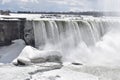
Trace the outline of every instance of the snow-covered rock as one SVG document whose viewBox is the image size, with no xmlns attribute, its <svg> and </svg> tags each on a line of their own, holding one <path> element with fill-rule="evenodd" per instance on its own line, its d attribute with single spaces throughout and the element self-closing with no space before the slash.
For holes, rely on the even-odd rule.
<svg viewBox="0 0 120 80">
<path fill-rule="evenodd" d="M 62 57 L 60 52 L 58 51 L 52 51 L 54 50 L 43 51 L 45 50 L 41 51 L 39 50 L 30 46 L 26 46 L 22 51 L 20 54 L 13 62 L 15 65 L 17 62 L 17 61 L 21 62 L 25 64 L 35 63 L 46 62 L 46 61 L 49 62 L 60 62 L 61 58 Z"/>
</svg>

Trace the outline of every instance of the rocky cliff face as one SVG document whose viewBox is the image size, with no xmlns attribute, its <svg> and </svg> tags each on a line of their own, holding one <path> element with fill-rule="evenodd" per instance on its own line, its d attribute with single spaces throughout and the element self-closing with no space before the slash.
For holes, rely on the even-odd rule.
<svg viewBox="0 0 120 80">
<path fill-rule="evenodd" d="M 23 31 L 24 25 L 23 21 L 19 20 L 0 20 L 0 46 L 6 45 L 10 44 L 12 40 L 23 38 L 22 35 L 23 35 Z"/>
<path fill-rule="evenodd" d="M 27 21 L 25 22 L 24 35 L 24 39 L 27 45 L 35 46 L 34 45 L 35 42 L 34 41 L 34 36 L 33 23 L 32 21 Z"/>
</svg>

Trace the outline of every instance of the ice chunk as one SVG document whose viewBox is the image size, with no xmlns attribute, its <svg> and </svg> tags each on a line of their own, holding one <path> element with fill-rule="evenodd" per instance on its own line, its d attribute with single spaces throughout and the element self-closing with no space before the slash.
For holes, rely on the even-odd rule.
<svg viewBox="0 0 120 80">
<path fill-rule="evenodd" d="M 37 49 L 32 47 L 33 46 L 26 46 L 22 51 L 18 57 L 16 58 L 17 60 L 18 62 L 18 60 L 23 63 L 27 64 L 31 63 L 35 63 L 46 62 L 46 61 L 51 62 L 60 62 L 60 61 L 62 57 L 60 52 L 58 51 L 48 50 L 44 51 L 44 50 L 41 51 Z M 13 62 L 14 64 L 16 60 L 14 60 Z"/>
</svg>

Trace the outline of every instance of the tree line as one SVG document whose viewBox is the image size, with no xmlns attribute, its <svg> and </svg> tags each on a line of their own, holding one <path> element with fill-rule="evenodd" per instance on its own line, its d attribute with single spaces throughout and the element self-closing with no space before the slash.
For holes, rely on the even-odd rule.
<svg viewBox="0 0 120 80">
<path fill-rule="evenodd" d="M 92 11 L 78 12 L 71 12 L 73 11 L 69 12 L 44 12 L 36 11 L 38 12 L 32 11 L 16 11 L 18 12 L 8 10 L 4 11 L 5 10 L 0 10 L 0 14 L 3 15 L 9 15 L 9 13 L 15 13 L 22 14 L 20 13 L 29 14 L 59 14 L 72 15 L 90 15 L 95 17 L 106 16 L 120 16 L 120 12 L 108 12 L 102 11 L 104 12 L 100 11 Z"/>
</svg>

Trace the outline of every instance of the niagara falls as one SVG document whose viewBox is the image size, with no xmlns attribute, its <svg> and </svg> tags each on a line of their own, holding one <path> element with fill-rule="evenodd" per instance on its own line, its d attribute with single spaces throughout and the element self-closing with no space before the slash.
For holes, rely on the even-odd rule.
<svg viewBox="0 0 120 80">
<path fill-rule="evenodd" d="M 0 0 L 0 80 L 120 80 L 120 9 L 120 0 Z"/>
</svg>

